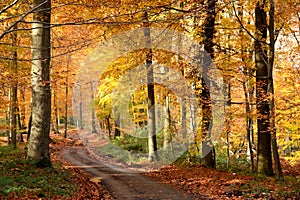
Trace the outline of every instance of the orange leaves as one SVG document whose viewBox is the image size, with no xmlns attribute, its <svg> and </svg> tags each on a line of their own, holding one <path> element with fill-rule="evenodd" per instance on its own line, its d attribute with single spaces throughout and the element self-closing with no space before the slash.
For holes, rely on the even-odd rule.
<svg viewBox="0 0 300 200">
<path fill-rule="evenodd" d="M 185 167 L 181 168 L 174 166 L 168 166 L 160 170 L 147 173 L 145 175 L 160 181 L 178 189 L 192 194 L 195 199 L 205 196 L 206 198 L 213 199 L 251 199 L 255 198 L 266 199 L 274 198 L 276 199 L 297 198 L 297 187 L 298 187 L 295 179 L 290 179 L 285 183 L 277 182 L 272 178 L 261 178 L 254 176 L 249 176 L 228 172 L 219 171 L 199 166 L 194 166 L 190 168 Z M 283 162 L 283 168 L 288 169 L 287 174 L 293 175 L 299 177 L 300 168 L 296 166 L 292 167 L 286 162 Z M 283 191 L 286 193 L 285 196 L 281 196 Z"/>
</svg>

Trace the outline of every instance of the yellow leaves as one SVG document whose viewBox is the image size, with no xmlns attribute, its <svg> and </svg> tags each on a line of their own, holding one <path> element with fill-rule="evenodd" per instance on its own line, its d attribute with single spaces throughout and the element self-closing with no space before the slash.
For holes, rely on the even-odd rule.
<svg viewBox="0 0 300 200">
<path fill-rule="evenodd" d="M 102 177 L 94 177 L 89 180 L 97 184 L 101 183 L 102 179 Z"/>
</svg>

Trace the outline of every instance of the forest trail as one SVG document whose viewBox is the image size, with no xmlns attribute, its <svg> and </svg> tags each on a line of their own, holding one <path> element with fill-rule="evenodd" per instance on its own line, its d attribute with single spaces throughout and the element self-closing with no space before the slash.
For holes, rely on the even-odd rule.
<svg viewBox="0 0 300 200">
<path fill-rule="evenodd" d="M 98 158 L 97 159 L 90 155 L 87 149 L 83 146 L 78 146 L 67 148 L 61 152 L 61 156 L 64 160 L 73 165 L 72 167 L 80 168 L 84 170 L 93 176 L 95 180 L 101 182 L 111 193 L 114 199 L 169 199 L 173 200 L 190 199 L 195 199 L 188 195 L 189 194 L 184 194 L 164 184 L 150 179 L 134 171 L 123 168 L 117 167 L 107 163 Z M 196 199 L 205 199 L 201 197 Z"/>
</svg>

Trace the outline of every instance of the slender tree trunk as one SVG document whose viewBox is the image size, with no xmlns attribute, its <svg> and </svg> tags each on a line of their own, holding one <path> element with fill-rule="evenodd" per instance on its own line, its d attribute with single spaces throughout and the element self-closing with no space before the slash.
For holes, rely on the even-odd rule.
<svg viewBox="0 0 300 200">
<path fill-rule="evenodd" d="M 227 152 L 227 167 L 229 170 L 230 162 L 230 138 L 231 128 L 232 118 L 231 113 L 227 112 L 225 113 L 227 113 L 225 124 L 226 134 Z M 227 79 L 224 81 L 226 86 L 227 86 L 225 94 L 227 94 L 226 99 L 227 110 L 228 109 L 229 109 L 231 105 L 231 84 L 229 79 Z M 225 112 L 226 110 L 226 108 L 225 107 Z"/>
<path fill-rule="evenodd" d="M 181 109 L 181 118 L 182 134 L 182 138 L 185 139 L 187 135 L 187 106 L 185 102 L 186 101 L 183 101 Z M 180 72 L 182 72 L 182 76 L 184 77 L 184 69 Z"/>
<path fill-rule="evenodd" d="M 83 119 L 82 104 L 82 100 L 80 100 L 79 107 L 80 107 L 79 110 L 80 113 L 78 114 L 80 115 L 79 118 L 79 122 L 80 130 L 83 130 Z"/>
<path fill-rule="evenodd" d="M 170 121 L 170 117 L 169 100 L 169 95 L 167 94 L 165 98 L 164 113 L 165 118 L 164 119 L 164 135 L 163 146 L 163 150 L 167 150 L 169 142 L 170 142 L 170 136 L 171 132 L 170 129 L 171 131 L 170 125 L 171 127 Z"/>
<path fill-rule="evenodd" d="M 5 111 L 6 130 L 7 144 L 9 145 L 11 144 L 10 129 L 10 124 L 9 126 L 10 122 L 10 104 L 8 101 L 8 105 L 6 113 Z M 7 96 L 8 96 L 8 100 L 10 99 L 9 94 L 9 90 Z M 6 91 L 5 94 L 6 96 Z"/>
<path fill-rule="evenodd" d="M 115 122 L 114 120 L 115 126 L 114 138 L 115 138 L 121 135 L 120 128 L 120 116 L 118 113 L 118 116 L 115 116 Z"/>
<path fill-rule="evenodd" d="M 20 111 L 19 107 L 17 107 L 17 119 L 19 132 L 18 133 L 18 142 L 20 143 L 24 142 L 23 135 L 23 128 L 21 120 Z"/>
<path fill-rule="evenodd" d="M 26 108 L 24 104 L 25 103 L 23 103 L 19 105 L 20 107 L 20 113 L 19 111 L 20 115 L 21 129 L 25 129 L 26 125 L 25 124 L 26 119 L 25 121 L 26 113 Z M 20 96 L 20 100 L 21 102 L 25 102 L 25 88 L 21 87 L 19 90 Z"/>
<path fill-rule="evenodd" d="M 267 26 L 265 6 L 265 1 L 258 1 L 255 8 L 255 25 L 256 29 L 255 50 L 256 77 L 256 98 L 258 117 L 257 116 L 258 136 L 258 153 L 257 168 L 258 172 L 264 174 L 269 175 L 273 175 L 272 163 L 271 144 L 270 124 L 270 120 L 269 116 L 270 114 L 268 98 L 268 76 L 267 55 L 267 51 L 263 42 L 267 41 Z"/>
<path fill-rule="evenodd" d="M 203 156 L 201 160 L 201 164 L 208 167 L 214 168 L 216 167 L 215 152 L 213 144 L 211 140 L 211 131 L 210 125 L 212 122 L 212 114 L 211 101 L 209 89 L 210 82 L 208 80 L 207 82 L 201 77 L 202 87 L 201 97 L 202 101 L 202 134 L 205 139 L 202 143 L 202 152 Z M 214 45 L 213 40 L 214 36 L 215 24 L 216 13 L 215 8 L 217 0 L 208 0 L 206 6 L 207 11 L 206 16 L 204 23 L 204 41 L 203 39 L 204 48 L 208 55 L 213 59 L 214 57 L 214 51 L 213 47 Z M 212 64 L 209 58 L 206 64 L 208 66 Z M 203 74 L 208 73 L 206 68 L 204 66 Z"/>
<path fill-rule="evenodd" d="M 252 147 L 253 141 L 251 137 L 253 128 L 253 120 L 251 114 L 251 107 L 250 102 L 251 104 L 250 90 L 248 81 L 249 81 L 248 73 L 248 69 L 245 68 L 244 70 L 244 74 L 246 77 L 244 83 L 243 81 L 243 86 L 245 98 L 246 104 L 246 129 L 247 133 L 248 149 L 250 157 L 250 170 L 253 171 L 254 171 L 254 159 Z"/>
<path fill-rule="evenodd" d="M 18 67 L 17 58 L 18 56 L 17 51 L 14 47 L 12 50 L 12 59 L 11 66 L 12 80 L 11 85 L 9 90 L 10 102 L 10 113 L 9 111 L 10 117 L 10 131 L 11 141 L 14 147 L 15 148 L 16 148 L 17 136 L 17 100 L 18 80 Z M 12 44 L 17 45 L 17 32 L 13 32 L 11 36 L 12 42 Z M 13 29 L 17 29 L 16 25 Z"/>
<path fill-rule="evenodd" d="M 148 159 L 149 161 L 153 161 L 158 160 L 157 144 L 156 137 L 156 129 L 155 108 L 155 102 L 154 85 L 154 81 L 152 63 L 152 50 L 148 48 L 146 55 L 147 78 L 147 87 L 148 107 L 148 148 L 149 150 L 148 155 Z M 147 41 L 146 41 L 149 46 L 150 42 L 150 28 L 148 27 L 148 15 L 149 14 L 145 13 L 144 19 L 146 23 L 146 26 L 144 29 L 144 34 L 146 37 Z"/>
<path fill-rule="evenodd" d="M 108 132 L 108 137 L 111 138 L 111 133 L 110 122 L 109 118 L 110 120 L 110 116 L 109 115 L 106 119 L 105 117 L 105 120 Z"/>
<path fill-rule="evenodd" d="M 27 141 L 29 141 L 31 133 L 32 121 L 32 109 L 31 109 L 29 118 L 28 123 L 27 139 Z"/>
<path fill-rule="evenodd" d="M 64 138 L 68 137 L 67 136 L 67 130 L 68 126 L 67 128 L 68 118 L 68 98 L 69 88 L 68 77 L 69 79 L 68 75 L 69 67 L 71 57 L 69 53 L 68 58 L 67 65 L 66 74 L 66 78 L 65 82 L 66 80 L 65 93 L 66 96 L 65 101 L 65 113 L 64 128 Z"/>
<path fill-rule="evenodd" d="M 270 121 L 271 140 L 273 155 L 274 160 L 275 164 L 275 173 L 276 179 L 281 180 L 283 180 L 283 174 L 278 151 L 276 135 L 275 118 L 274 88 L 273 79 L 273 70 L 275 51 L 274 22 L 274 1 L 270 0 L 269 24 L 270 49 L 270 50 L 268 62 L 268 78 L 269 76 L 268 83 L 268 95 L 269 99 Z"/>
<path fill-rule="evenodd" d="M 55 134 L 59 134 L 58 116 L 57 100 L 57 86 L 55 82 L 52 86 L 53 88 L 53 100 L 54 120 L 53 124 L 54 132 Z"/>
<path fill-rule="evenodd" d="M 10 92 L 10 111 L 10 130 L 11 142 L 14 147 L 15 148 L 16 148 L 17 136 L 17 108 L 17 88 L 14 84 L 16 83 L 14 83 L 12 87 L 11 87 L 9 92 Z"/>
<path fill-rule="evenodd" d="M 33 5 L 35 7 L 40 6 L 33 15 L 32 29 L 32 68 L 31 72 L 32 90 L 32 122 L 31 133 L 28 148 L 27 158 L 34 160 L 42 166 L 47 166 L 51 165 L 50 159 L 49 148 L 50 139 L 49 135 L 50 131 L 51 109 L 50 72 L 50 36 L 51 0 L 34 0 Z"/>
<path fill-rule="evenodd" d="M 245 39 L 243 30 L 241 25 L 239 32 L 241 45 L 241 58 L 244 66 L 243 67 L 242 71 L 244 75 L 243 87 L 246 105 L 245 104 L 246 120 L 246 130 L 247 134 L 246 135 L 248 144 L 247 147 L 247 154 L 250 158 L 250 170 L 254 172 L 254 158 L 252 146 L 253 146 L 253 123 L 252 108 L 251 104 L 253 101 L 253 97 L 254 87 L 251 80 L 254 76 L 254 72 L 251 68 L 250 70 L 248 64 L 247 66 L 248 61 L 252 59 L 252 54 L 247 55 L 246 53 L 245 55 L 245 48 L 244 43 L 244 39 Z M 238 15 L 241 21 L 242 23 L 243 21 L 243 14 L 244 10 L 242 4 L 240 4 L 238 10 Z"/>
<path fill-rule="evenodd" d="M 92 119 L 91 124 L 91 129 L 92 133 L 97 133 L 95 123 L 95 113 L 94 98 L 94 89 L 93 84 L 94 83 L 90 82 L 91 96 L 92 105 L 91 112 L 91 121 Z"/>
</svg>

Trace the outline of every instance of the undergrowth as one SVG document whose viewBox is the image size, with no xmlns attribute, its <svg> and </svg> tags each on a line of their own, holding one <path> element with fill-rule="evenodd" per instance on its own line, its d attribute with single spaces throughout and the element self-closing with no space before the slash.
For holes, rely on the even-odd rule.
<svg viewBox="0 0 300 200">
<path fill-rule="evenodd" d="M 10 199 L 13 197 L 23 196 L 24 194 L 29 196 L 43 198 L 64 198 L 71 195 L 75 192 L 77 187 L 71 180 L 75 177 L 71 173 L 63 169 L 59 164 L 55 164 L 51 167 L 40 168 L 33 162 L 25 159 L 25 151 L 21 149 L 15 149 L 11 146 L 0 146 L 0 199 Z"/>
</svg>

